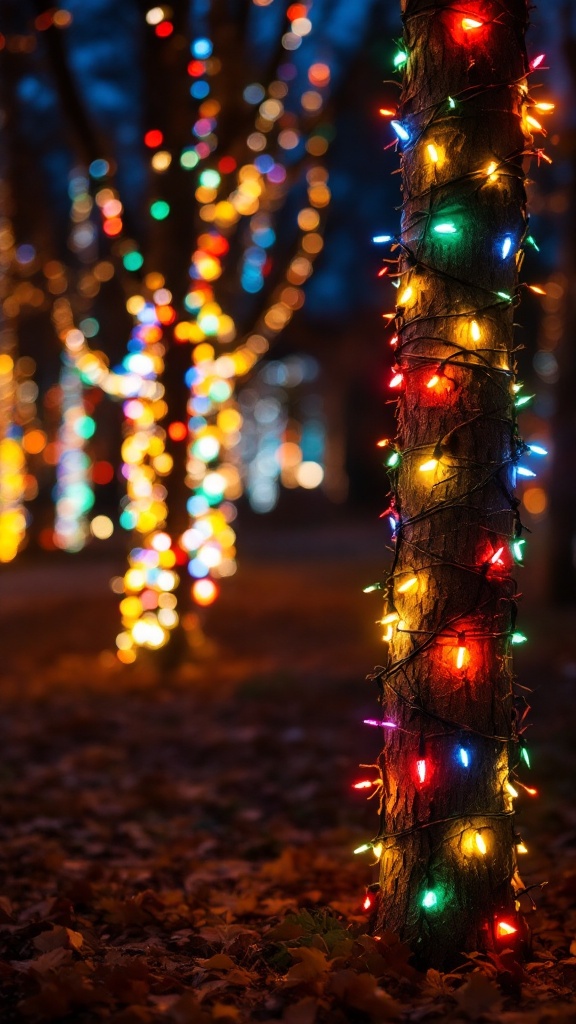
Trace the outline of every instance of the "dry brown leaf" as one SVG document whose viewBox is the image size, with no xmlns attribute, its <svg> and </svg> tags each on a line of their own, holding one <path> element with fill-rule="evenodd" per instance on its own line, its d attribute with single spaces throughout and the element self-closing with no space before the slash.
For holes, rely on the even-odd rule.
<svg viewBox="0 0 576 1024">
<path fill-rule="evenodd" d="M 484 974 L 476 971 L 471 975 L 466 983 L 453 994 L 460 1009 L 472 1020 L 477 1020 L 487 1013 L 499 1011 L 502 1005 L 502 995 L 497 985 Z"/>
<path fill-rule="evenodd" d="M 313 997 L 307 997 L 291 1005 L 286 1008 L 282 1018 L 283 1024 L 314 1024 L 317 1014 L 319 1008 L 317 999 Z"/>
<path fill-rule="evenodd" d="M 47 952 L 53 949 L 60 948 L 69 948 L 78 951 L 82 948 L 84 941 L 82 934 L 71 929 L 61 926 L 54 926 L 53 929 L 42 932 L 34 938 L 33 943 L 35 947 L 42 952 Z"/>
<path fill-rule="evenodd" d="M 299 962 L 293 965 L 289 970 L 286 979 L 287 985 L 294 985 L 314 981 L 326 974 L 330 969 L 326 953 L 316 948 L 302 947 L 290 950 L 290 955 Z"/>
<path fill-rule="evenodd" d="M 330 978 L 330 989 L 345 1005 L 369 1014 L 378 1020 L 396 1020 L 400 1016 L 401 1008 L 383 989 L 379 987 L 374 976 L 366 973 L 358 974 L 350 970 L 344 970 L 336 973 Z"/>
</svg>

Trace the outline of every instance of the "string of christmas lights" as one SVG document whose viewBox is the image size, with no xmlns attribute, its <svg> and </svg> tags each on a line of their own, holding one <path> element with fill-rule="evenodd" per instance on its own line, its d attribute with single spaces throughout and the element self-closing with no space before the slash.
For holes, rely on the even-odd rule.
<svg viewBox="0 0 576 1024">
<path fill-rule="evenodd" d="M 54 449 L 58 457 L 54 543 L 67 550 L 78 550 L 90 535 L 108 537 L 114 525 L 105 517 L 93 517 L 93 468 L 87 447 L 96 425 L 85 405 L 85 389 L 96 387 L 122 403 L 125 415 L 122 474 L 126 479 L 127 493 L 119 523 L 138 536 L 123 580 L 113 580 L 113 588 L 121 595 L 122 632 L 118 636 L 119 659 L 129 664 L 140 646 L 160 647 L 177 621 L 174 565 L 183 551 L 166 532 L 166 477 L 173 467 L 165 446 L 166 436 L 189 444 L 190 525 L 180 540 L 189 561 L 195 601 L 208 605 L 218 593 L 213 579 L 235 572 L 235 537 L 230 525 L 236 513 L 232 503 L 243 491 L 239 442 L 242 419 L 236 400 L 237 385 L 253 368 L 304 301 L 304 284 L 323 245 L 322 228 L 330 198 L 327 174 L 321 163 L 331 136 L 322 118 L 330 80 L 330 67 L 316 60 L 307 40 L 313 30 L 309 5 L 288 5 L 280 61 L 267 89 L 255 82 L 244 89 L 244 102 L 256 110 L 244 144 L 247 155 L 242 163 L 236 139 L 234 155 L 217 156 L 219 101 L 211 93 L 222 65 L 207 34 L 193 39 L 188 69 L 191 98 L 200 104 L 191 129 L 195 140 L 178 154 L 167 147 L 163 133 L 154 126 L 143 136 L 158 187 L 148 209 L 152 223 L 165 221 L 173 212 L 162 194 L 161 177 L 177 156 L 183 170 L 197 172 L 196 198 L 201 229 L 193 249 L 190 271 L 192 283 L 184 304 L 190 319 L 178 319 L 162 274 L 143 271 L 144 259 L 137 244 L 125 235 L 123 203 L 113 182 L 114 168 L 108 159 L 94 159 L 87 172 L 75 170 L 70 183 L 71 213 L 70 248 L 81 264 L 76 271 L 53 259 L 44 265 L 45 287 L 26 284 L 29 301 L 51 302 L 53 324 L 62 343 L 62 422 Z M 111 367 L 106 353 L 98 348 L 99 322 L 86 314 L 86 303 L 118 272 L 135 326 L 120 366 Z M 191 392 L 188 423 L 171 422 L 162 382 L 167 328 L 172 327 L 176 343 L 192 343 L 192 363 L 186 382 Z M 228 286 L 236 263 L 241 289 L 249 297 L 266 288 L 268 277 L 276 282 L 252 327 L 237 339 L 239 327 L 216 294 L 216 279 L 225 273 Z M 301 189 L 304 167 L 306 196 L 296 213 L 291 256 L 276 255 L 278 232 L 276 222 L 289 190 Z M 170 41 L 174 28 L 168 8 L 157 7 L 146 12 L 146 21 L 160 41 Z M 53 13 L 33 26 L 36 32 L 69 26 L 72 18 Z M 297 66 L 291 54 L 302 46 L 308 57 L 299 55 Z M 170 588 L 156 587 L 157 576 Z"/>
<path fill-rule="evenodd" d="M 10 198 L 7 184 L 2 175 L 0 179 L 0 562 L 5 563 L 13 560 L 22 546 L 26 534 L 27 516 L 24 505 L 26 490 L 26 458 L 22 443 L 23 431 L 17 420 L 18 385 L 17 372 L 17 339 L 13 319 L 7 313 L 5 302 L 10 293 L 15 255 L 15 239 L 9 211 Z"/>
<path fill-rule="evenodd" d="M 365 723 L 384 731 L 385 745 L 376 765 L 378 778 L 357 781 L 354 787 L 379 793 L 380 828 L 375 839 L 356 848 L 355 853 L 372 852 L 381 867 L 381 880 L 368 888 L 363 907 L 440 962 L 447 950 L 518 947 L 526 932 L 518 901 L 523 892 L 515 855 L 527 851 L 513 824 L 519 770 L 531 767 L 525 734 L 528 705 L 515 691 L 510 663 L 511 647 L 528 639 L 516 627 L 516 590 L 512 567 L 523 562 L 525 538 L 514 491 L 517 477 L 531 478 L 536 472 L 519 460 L 547 454 L 541 443 L 525 444 L 518 433 L 517 414 L 530 401 L 515 379 L 512 313 L 522 294 L 517 278 L 527 246 L 538 247 L 529 232 L 524 185 L 527 158 L 550 160 L 532 137 L 545 131 L 531 111 L 551 112 L 553 103 L 534 101 L 526 79 L 543 61 L 543 54 L 528 64 L 523 42 L 527 18 L 526 4 L 468 3 L 463 10 L 441 3 L 421 5 L 415 0 L 404 5 L 404 41 L 393 63 L 405 75 L 398 109 L 383 108 L 402 153 L 402 236 L 376 235 L 373 240 L 400 252 L 382 268 L 398 287 L 396 311 L 384 317 L 396 329 L 391 341 L 396 360 L 390 385 L 398 394 L 399 440 L 379 442 L 390 451 L 386 463 L 392 487 L 388 510 L 394 548 L 391 570 L 384 581 L 365 589 L 383 591 L 386 662 L 369 676 L 377 685 L 384 716 Z M 492 50 L 505 40 L 513 56 L 510 76 L 503 77 Z M 422 82 L 422 65 L 429 71 L 441 53 L 450 70 L 443 80 Z M 440 83 L 451 92 L 438 97 Z"/>
</svg>

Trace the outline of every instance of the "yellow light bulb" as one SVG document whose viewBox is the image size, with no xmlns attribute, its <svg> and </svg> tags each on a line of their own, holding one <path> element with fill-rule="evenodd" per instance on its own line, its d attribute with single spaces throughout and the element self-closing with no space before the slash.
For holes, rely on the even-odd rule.
<svg viewBox="0 0 576 1024">
<path fill-rule="evenodd" d="M 550 102 L 539 102 L 534 104 L 535 108 L 540 111 L 545 113 L 553 111 L 555 108 L 555 104 Z"/>
<path fill-rule="evenodd" d="M 457 669 L 462 669 L 464 665 L 465 656 L 467 648 L 463 646 L 459 646 L 457 650 L 456 665 Z"/>
<path fill-rule="evenodd" d="M 418 581 L 417 577 L 411 577 L 399 586 L 398 589 L 399 593 L 405 593 L 412 589 L 417 585 Z"/>
<path fill-rule="evenodd" d="M 480 832 L 477 832 L 475 838 L 476 846 L 481 855 L 485 855 L 487 851 L 487 847 L 484 839 Z"/>
<path fill-rule="evenodd" d="M 439 382 L 440 378 L 438 374 L 436 374 L 431 377 L 427 383 L 427 387 L 431 389 L 432 388 L 436 386 Z"/>
<path fill-rule="evenodd" d="M 420 471 L 423 472 L 433 471 L 438 465 L 438 459 L 433 458 L 421 464 L 419 468 Z"/>
<path fill-rule="evenodd" d="M 470 31 L 479 28 L 483 26 L 483 22 L 469 17 L 462 18 L 462 28 L 466 31 Z"/>
<path fill-rule="evenodd" d="M 517 790 L 514 788 L 510 782 L 506 782 L 506 789 L 510 796 L 514 798 L 518 798 L 519 795 Z"/>
<path fill-rule="evenodd" d="M 527 123 L 533 128 L 538 131 L 542 131 L 543 129 L 542 125 L 534 118 L 530 115 L 527 115 L 526 118 Z"/>
<path fill-rule="evenodd" d="M 436 164 L 439 160 L 439 154 L 437 148 L 432 144 L 427 144 L 427 151 L 431 161 Z"/>
<path fill-rule="evenodd" d="M 393 637 L 393 626 L 389 625 L 386 630 L 382 638 L 383 642 L 390 643 Z"/>
<path fill-rule="evenodd" d="M 494 160 L 488 166 L 485 171 L 486 175 L 489 179 L 489 180 L 493 181 L 497 179 L 496 169 L 498 165 Z"/>
<path fill-rule="evenodd" d="M 401 306 L 405 305 L 410 299 L 413 295 L 413 290 L 411 286 L 407 286 L 399 297 L 398 301 L 398 305 Z"/>
<path fill-rule="evenodd" d="M 373 847 L 373 851 L 376 858 L 379 860 L 382 854 L 383 850 L 383 845 L 382 843 L 378 843 Z"/>
<path fill-rule="evenodd" d="M 528 850 L 524 842 L 519 842 L 521 843 L 517 844 L 516 849 L 518 853 L 524 854 L 528 853 Z"/>
<path fill-rule="evenodd" d="M 381 625 L 388 625 L 395 622 L 399 620 L 399 616 L 397 612 L 392 612 L 383 617 L 381 621 Z"/>
<path fill-rule="evenodd" d="M 472 320 L 470 326 L 470 331 L 471 337 L 473 341 L 479 341 L 481 337 L 481 333 L 479 325 L 476 320 Z"/>
</svg>

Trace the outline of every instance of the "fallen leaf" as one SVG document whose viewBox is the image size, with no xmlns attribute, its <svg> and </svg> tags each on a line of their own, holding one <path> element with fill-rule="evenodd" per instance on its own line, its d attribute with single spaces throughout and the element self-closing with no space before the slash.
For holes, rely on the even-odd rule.
<svg viewBox="0 0 576 1024">
<path fill-rule="evenodd" d="M 282 1019 L 283 1024 L 314 1024 L 318 1010 L 318 999 L 311 997 L 307 997 L 287 1007 L 284 1011 Z"/>
<path fill-rule="evenodd" d="M 401 1008 L 378 984 L 373 975 L 365 973 L 357 974 L 351 970 L 343 970 L 334 974 L 330 979 L 329 989 L 347 1006 L 371 1015 L 378 1020 L 397 1020 L 401 1013 Z"/>
<path fill-rule="evenodd" d="M 327 954 L 321 950 L 314 948 L 301 947 L 289 950 L 291 956 L 300 962 L 293 965 L 289 970 L 286 979 L 287 985 L 294 985 L 317 980 L 330 970 L 330 965 L 327 961 Z"/>
<path fill-rule="evenodd" d="M 494 1012 L 500 1010 L 502 1005 L 502 997 L 497 985 L 484 974 L 476 971 L 470 976 L 468 981 L 453 994 L 460 1009 L 472 1020 L 477 1020 L 490 1011 Z"/>
</svg>

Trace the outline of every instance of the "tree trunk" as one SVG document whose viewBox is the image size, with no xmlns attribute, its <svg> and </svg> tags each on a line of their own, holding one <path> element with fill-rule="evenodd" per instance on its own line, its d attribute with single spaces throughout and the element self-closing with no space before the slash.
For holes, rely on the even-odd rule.
<svg viewBox="0 0 576 1024">
<path fill-rule="evenodd" d="M 515 902 L 515 833 L 509 779 L 518 766 L 520 753 L 510 651 L 515 615 L 512 544 L 521 529 L 513 491 L 516 462 L 523 449 L 515 423 L 513 320 L 518 294 L 518 274 L 527 227 L 523 161 L 532 141 L 526 123 L 527 61 L 524 40 L 527 0 L 472 2 L 460 10 L 446 0 L 403 0 L 407 63 L 397 121 L 410 137 L 401 142 L 403 205 L 395 371 L 403 375 L 398 411 L 397 466 L 392 471 L 392 513 L 397 520 L 395 557 L 385 589 L 384 614 L 400 618 L 384 627 L 391 632 L 387 665 L 375 670 L 385 719 L 397 725 L 385 728 L 382 756 L 383 806 L 378 840 L 382 845 L 378 928 L 392 930 L 411 945 L 421 966 L 448 967 L 466 950 L 518 948 L 524 935 Z"/>
</svg>

